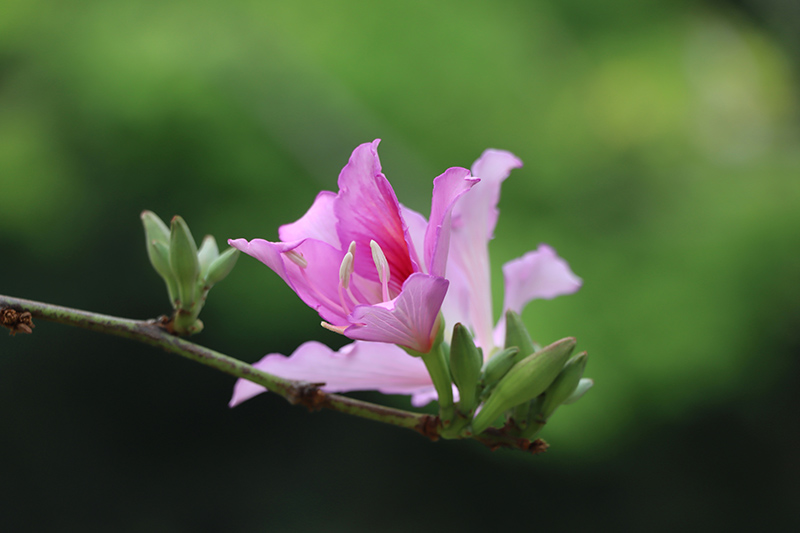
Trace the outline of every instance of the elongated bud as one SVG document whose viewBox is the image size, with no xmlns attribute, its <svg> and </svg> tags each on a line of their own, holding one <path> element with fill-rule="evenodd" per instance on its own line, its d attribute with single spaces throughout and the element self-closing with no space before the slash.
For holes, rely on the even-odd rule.
<svg viewBox="0 0 800 533">
<path fill-rule="evenodd" d="M 508 348 L 514 346 L 518 347 L 519 351 L 515 359 L 517 363 L 537 350 L 519 314 L 510 310 L 506 312 L 506 332 L 505 347 Z"/>
<path fill-rule="evenodd" d="M 569 360 L 553 382 L 545 391 L 543 400 L 539 408 L 540 416 L 546 420 L 550 417 L 557 408 L 574 392 L 580 381 L 584 371 L 588 357 L 586 352 L 582 352 Z"/>
<path fill-rule="evenodd" d="M 219 251 L 215 239 L 210 235 L 206 235 L 203 240 L 198 253 L 198 259 L 200 266 L 200 278 L 205 279 L 212 263 L 219 255 Z"/>
<path fill-rule="evenodd" d="M 170 239 L 170 263 L 172 271 L 176 279 L 178 290 L 178 297 L 180 301 L 180 308 L 189 309 L 193 306 L 200 272 L 200 267 L 197 248 L 188 226 L 180 216 L 175 216 L 172 220 Z"/>
<path fill-rule="evenodd" d="M 210 266 L 204 282 L 204 287 L 209 288 L 216 284 L 226 277 L 231 271 L 236 263 L 240 252 L 234 248 L 229 248 L 215 259 Z"/>
<path fill-rule="evenodd" d="M 574 338 L 569 337 L 556 342 L 530 355 L 514 365 L 497 385 L 472 423 L 473 430 L 476 434 L 485 430 L 497 418 L 505 411 L 522 403 L 532 400 L 546 390 L 559 374 L 574 349 L 576 342 Z"/>
<path fill-rule="evenodd" d="M 146 210 L 141 213 L 140 217 L 144 227 L 148 257 L 152 265 L 159 275 L 167 281 L 172 275 L 168 260 L 169 230 L 160 218 L 155 213 Z M 156 248 L 153 243 L 160 243 L 167 252 L 167 258 L 166 263 L 161 253 L 161 248 Z"/>
<path fill-rule="evenodd" d="M 149 243 L 155 240 L 165 244 L 169 243 L 170 231 L 166 225 L 153 211 L 145 210 L 140 215 L 145 230 L 146 240 Z"/>
<path fill-rule="evenodd" d="M 562 405 L 566 405 L 571 404 L 577 401 L 594 385 L 594 380 L 587 378 L 582 378 L 577 386 L 573 392 L 567 399 L 562 402 Z"/>
<path fill-rule="evenodd" d="M 468 329 L 459 323 L 454 325 L 449 357 L 451 374 L 459 390 L 460 396 L 459 407 L 466 413 L 471 412 L 476 405 L 479 379 L 481 374 L 482 361 L 482 355 L 476 347 Z"/>
<path fill-rule="evenodd" d="M 170 300 L 173 306 L 175 301 L 178 297 L 178 290 L 176 281 L 171 269 L 169 261 L 169 250 L 168 245 L 163 242 L 154 240 L 149 243 L 148 252 L 153 267 L 166 283 Z"/>
<path fill-rule="evenodd" d="M 483 366 L 483 373 L 482 382 L 484 386 L 488 387 L 498 382 L 511 368 L 515 363 L 515 359 L 519 351 L 516 346 L 512 346 L 492 356 Z"/>
</svg>

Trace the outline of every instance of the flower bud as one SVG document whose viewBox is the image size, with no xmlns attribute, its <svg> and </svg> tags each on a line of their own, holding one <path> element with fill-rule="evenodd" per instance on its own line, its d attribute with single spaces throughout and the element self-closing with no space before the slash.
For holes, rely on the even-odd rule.
<svg viewBox="0 0 800 533">
<path fill-rule="evenodd" d="M 587 378 L 582 378 L 577 386 L 571 395 L 567 399 L 562 402 L 562 405 L 566 405 L 571 404 L 577 401 L 594 385 L 594 380 Z"/>
<path fill-rule="evenodd" d="M 200 266 L 200 278 L 205 279 L 212 263 L 219 255 L 219 251 L 215 239 L 210 235 L 206 235 L 203 240 L 198 253 L 198 259 Z"/>
<path fill-rule="evenodd" d="M 146 242 L 149 243 L 155 240 L 168 245 L 170 235 L 170 231 L 162 220 L 152 211 L 144 210 L 140 216 L 145 230 Z"/>
<path fill-rule="evenodd" d="M 189 309 L 193 306 L 196 296 L 196 291 L 200 270 L 197 247 L 189 229 L 184 220 L 179 215 L 172 218 L 170 238 L 170 264 L 178 286 L 179 308 L 184 309 Z"/>
<path fill-rule="evenodd" d="M 515 363 L 515 358 L 520 350 L 514 345 L 492 356 L 483 366 L 482 384 L 487 388 L 498 382 L 511 368 Z"/>
<path fill-rule="evenodd" d="M 170 234 L 169 230 L 162 220 L 153 212 L 145 210 L 140 215 L 145 231 L 146 245 L 148 256 L 152 266 L 162 278 L 166 282 L 170 296 L 171 301 L 174 301 L 177 296 L 177 288 L 169 262 L 169 242 Z"/>
<path fill-rule="evenodd" d="M 463 412 L 468 413 L 472 411 L 476 404 L 478 383 L 481 375 L 482 355 L 476 347 L 468 329 L 458 322 L 454 327 L 449 356 L 451 374 L 460 394 L 459 406 Z"/>
<path fill-rule="evenodd" d="M 148 244 L 148 253 L 151 263 L 156 271 L 166 283 L 170 300 L 173 305 L 178 297 L 178 291 L 176 282 L 170 266 L 169 257 L 169 250 L 168 245 L 161 241 L 153 240 Z"/>
<path fill-rule="evenodd" d="M 576 342 L 575 338 L 569 337 L 552 344 L 535 353 L 528 356 L 514 365 L 500 381 L 494 389 L 480 412 L 472 422 L 473 430 L 476 434 L 485 430 L 498 417 L 505 411 L 522 403 L 530 401 L 545 391 L 556 378 L 574 349 Z"/>
<path fill-rule="evenodd" d="M 541 417 L 546 421 L 560 405 L 574 392 L 580 381 L 584 371 L 588 357 L 586 352 L 582 352 L 569 360 L 553 382 L 546 390 L 542 401 L 538 411 Z"/>
<path fill-rule="evenodd" d="M 212 262 L 204 279 L 204 286 L 208 289 L 226 277 L 232 270 L 239 256 L 239 251 L 234 248 L 230 248 L 221 254 Z"/>
<path fill-rule="evenodd" d="M 515 345 L 519 350 L 514 362 L 518 362 L 537 351 L 535 346 L 519 314 L 510 310 L 506 314 L 506 332 L 505 347 L 509 348 Z"/>
</svg>

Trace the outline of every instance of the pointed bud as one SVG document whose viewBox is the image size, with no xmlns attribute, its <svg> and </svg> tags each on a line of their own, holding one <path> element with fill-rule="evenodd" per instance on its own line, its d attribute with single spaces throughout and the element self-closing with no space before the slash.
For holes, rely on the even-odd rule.
<svg viewBox="0 0 800 533">
<path fill-rule="evenodd" d="M 580 381 L 584 371 L 588 357 L 586 352 L 582 352 L 569 360 L 553 382 L 547 389 L 544 394 L 543 400 L 539 408 L 539 414 L 546 421 L 560 405 L 574 392 Z"/>
<path fill-rule="evenodd" d="M 212 263 L 219 255 L 219 251 L 215 239 L 210 235 L 206 235 L 203 240 L 198 253 L 198 259 L 200 266 L 200 274 L 201 280 L 205 278 Z"/>
<path fill-rule="evenodd" d="M 170 230 L 162 220 L 152 211 L 144 210 L 140 216 L 145 230 L 146 242 L 149 243 L 154 240 L 167 244 L 169 241 Z"/>
<path fill-rule="evenodd" d="M 239 256 L 239 251 L 234 248 L 229 248 L 221 254 L 212 262 L 210 266 L 204 282 L 204 287 L 209 288 L 216 284 L 226 277 L 232 270 Z"/>
<path fill-rule="evenodd" d="M 200 271 L 200 266 L 198 258 L 198 252 L 195 242 L 185 221 L 179 216 L 175 216 L 172 220 L 170 238 L 170 263 L 172 271 L 176 279 L 178 290 L 178 297 L 181 309 L 190 309 L 194 303 Z"/>
<path fill-rule="evenodd" d="M 148 252 L 153 267 L 166 283 L 170 300 L 173 306 L 178 296 L 178 291 L 176 281 L 171 269 L 169 261 L 169 250 L 168 245 L 163 242 L 154 240 L 149 243 Z"/>
<path fill-rule="evenodd" d="M 562 402 L 562 405 L 566 405 L 571 404 L 577 401 L 594 385 L 594 380 L 587 378 L 582 378 L 577 386 L 573 392 L 567 399 Z"/>
<path fill-rule="evenodd" d="M 576 342 L 574 338 L 569 337 L 552 344 L 516 363 L 500 381 L 494 389 L 480 412 L 473 421 L 472 426 L 475 433 L 480 433 L 489 427 L 491 423 L 505 411 L 522 403 L 530 401 L 542 393 L 556 378 L 574 349 Z"/>
<path fill-rule="evenodd" d="M 450 368 L 453 379 L 459 390 L 460 396 L 459 406 L 463 412 L 469 413 L 475 408 L 477 401 L 477 389 L 483 361 L 481 353 L 476 347 L 468 329 L 459 323 L 454 326 L 449 356 Z"/>
<path fill-rule="evenodd" d="M 143 211 L 140 216 L 145 230 L 146 244 L 148 256 L 151 264 L 160 276 L 166 281 L 173 277 L 169 264 L 168 255 L 169 230 L 160 218 L 154 213 L 150 211 Z M 165 263 L 163 256 L 160 253 L 161 249 L 155 247 L 153 243 L 160 243 L 167 252 L 167 258 Z"/>
<path fill-rule="evenodd" d="M 513 346 L 506 349 L 492 356 L 483 366 L 483 372 L 482 383 L 485 387 L 489 387 L 498 382 L 511 368 L 515 363 L 515 359 L 519 351 L 517 347 Z"/>
<path fill-rule="evenodd" d="M 519 351 L 515 361 L 517 363 L 537 350 L 519 314 L 510 310 L 506 312 L 506 332 L 505 347 L 508 348 L 514 346 L 518 347 Z"/>
</svg>

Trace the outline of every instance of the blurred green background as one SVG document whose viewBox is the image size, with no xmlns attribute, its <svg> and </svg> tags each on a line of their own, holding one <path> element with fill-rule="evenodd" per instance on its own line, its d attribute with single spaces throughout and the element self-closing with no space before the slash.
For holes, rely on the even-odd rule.
<svg viewBox="0 0 800 533">
<path fill-rule="evenodd" d="M 542 434 L 552 447 L 543 457 L 488 450 L 473 442 L 427 442 L 417 434 L 328 412 L 311 414 L 267 394 L 230 411 L 226 406 L 234 379 L 135 343 L 39 321 L 33 336 L 0 337 L 0 519 L 3 531 L 465 531 L 494 530 L 723 531 L 798 527 L 800 364 L 800 131 L 799 125 L 800 4 L 780 1 L 569 0 L 360 2 L 0 0 L 0 293 L 134 318 L 149 318 L 170 311 L 163 284 L 148 264 L 138 214 L 148 208 L 165 218 L 182 214 L 199 240 L 204 235 L 277 239 L 277 226 L 301 217 L 320 189 L 335 190 L 337 174 L 356 145 L 380 137 L 383 168 L 402 202 L 427 214 L 432 178 L 451 166 L 469 166 L 487 146 L 511 150 L 526 163 L 504 185 L 499 226 L 492 247 L 497 310 L 502 298 L 500 265 L 547 241 L 585 281 L 577 295 L 531 303 L 523 316 L 539 342 L 574 334 L 590 356 L 587 372 L 597 385 L 580 403 L 562 409 Z M 212 291 L 202 317 L 207 329 L 194 340 L 250 362 L 272 351 L 288 353 L 307 339 L 342 345 L 268 268 L 244 256 L 230 277 Z M 364 393 L 356 396 L 406 407 L 407 399 Z"/>
</svg>

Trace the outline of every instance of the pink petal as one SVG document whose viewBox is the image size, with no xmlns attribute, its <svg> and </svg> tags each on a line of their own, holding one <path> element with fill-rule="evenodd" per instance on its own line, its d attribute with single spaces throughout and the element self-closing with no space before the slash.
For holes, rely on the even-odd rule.
<svg viewBox="0 0 800 533">
<path fill-rule="evenodd" d="M 376 390 L 385 394 L 410 394 L 414 405 L 423 405 L 437 396 L 424 364 L 420 358 L 410 356 L 397 346 L 389 344 L 353 342 L 336 352 L 319 342 L 305 342 L 289 357 L 278 354 L 269 354 L 252 366 L 269 373 L 286 379 L 325 384 L 321 390 L 334 393 L 365 390 Z M 239 378 L 236 383 L 229 405 L 234 406 L 265 391 L 264 387 Z"/>
<path fill-rule="evenodd" d="M 503 267 L 505 282 L 505 297 L 503 314 L 495 332 L 495 339 L 499 341 L 504 337 L 505 333 L 504 317 L 507 310 L 512 310 L 520 314 L 527 303 L 534 299 L 551 299 L 557 296 L 575 293 L 582 286 L 582 280 L 574 275 L 566 261 L 559 257 L 553 248 L 542 243 L 538 249 L 527 253 L 523 256 L 508 262 Z"/>
<path fill-rule="evenodd" d="M 481 195 L 477 197 L 472 194 L 467 203 L 460 202 L 460 213 L 469 213 L 474 231 L 485 232 L 487 241 L 492 239 L 498 216 L 497 204 L 500 197 L 500 188 L 502 183 L 510 174 L 511 170 L 523 167 L 522 162 L 510 152 L 488 148 L 472 166 L 472 175 L 481 180 L 484 184 L 481 189 Z"/>
<path fill-rule="evenodd" d="M 349 318 L 353 325 L 344 331 L 345 336 L 353 339 L 396 344 L 424 353 L 429 352 L 438 332 L 433 330 L 449 284 L 445 279 L 420 273 L 414 273 L 406 280 L 398 297 L 388 302 L 369 306 L 365 305 L 357 306 Z"/>
<path fill-rule="evenodd" d="M 352 241 L 356 241 L 355 272 L 368 279 L 378 281 L 377 272 L 370 247 L 370 240 L 376 241 L 383 251 L 389 264 L 391 277 L 390 286 L 394 294 L 398 293 L 404 280 L 414 272 L 410 257 L 406 236 L 407 229 L 400 213 L 400 207 L 392 187 L 382 173 L 377 151 L 379 140 L 361 145 L 354 150 L 347 165 L 341 171 L 338 182 L 340 190 L 334 206 L 335 215 L 339 222 L 337 229 L 340 241 L 345 248 Z"/>
<path fill-rule="evenodd" d="M 435 276 L 445 276 L 450 241 L 451 213 L 457 200 L 480 180 L 470 178 L 470 173 L 467 169 L 455 167 L 449 169 L 435 179 L 432 199 L 430 220 L 425 235 L 425 264 L 429 273 Z"/>
<path fill-rule="evenodd" d="M 464 294 L 468 294 L 467 324 L 472 327 L 478 344 L 487 352 L 493 347 L 493 325 L 490 268 L 488 244 L 492 237 L 498 214 L 496 206 L 499 200 L 501 185 L 512 169 L 522 166 L 520 160 L 508 152 L 490 149 L 485 151 L 472 167 L 472 175 L 481 180 L 469 193 L 460 198 L 453 209 L 452 216 L 450 256 L 451 265 L 456 263 L 462 275 L 454 276 L 452 272 L 447 275 L 453 285 L 451 290 L 454 299 Z M 447 302 L 444 309 L 453 309 L 458 304 Z"/>
<path fill-rule="evenodd" d="M 350 325 L 347 317 L 350 309 L 343 309 L 340 303 L 338 287 L 339 283 L 338 266 L 344 257 L 344 253 L 321 241 L 311 239 L 290 243 L 275 243 L 260 239 L 254 239 L 248 242 L 244 239 L 233 239 L 228 241 L 231 246 L 259 260 L 276 272 L 305 303 L 317 311 L 324 320 L 336 326 Z M 303 268 L 287 258 L 285 253 L 290 251 L 301 254 L 308 265 Z M 353 287 L 357 297 L 361 297 L 357 287 Z"/>
<path fill-rule="evenodd" d="M 417 212 L 405 206 L 400 205 L 401 215 L 407 225 L 407 243 L 411 256 L 412 263 L 415 265 L 415 271 L 428 273 L 427 268 L 422 261 L 424 257 L 424 243 L 425 233 L 428 227 L 428 223 L 424 216 Z"/>
<path fill-rule="evenodd" d="M 314 202 L 307 212 L 296 222 L 284 225 L 279 228 L 279 236 L 282 242 L 298 241 L 309 238 L 325 242 L 338 249 L 342 249 L 336 229 L 336 220 L 334 212 L 334 204 L 337 194 L 327 191 L 322 191 L 317 196 Z"/>
<path fill-rule="evenodd" d="M 525 305 L 534 298 L 551 299 L 557 296 L 574 293 L 581 287 L 582 280 L 574 275 L 566 261 L 559 257 L 553 248 L 542 243 L 539 248 L 505 264 L 503 270 L 505 281 L 505 297 L 504 312 L 509 309 L 521 313 Z"/>
</svg>

